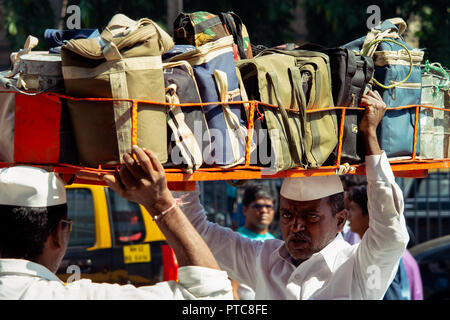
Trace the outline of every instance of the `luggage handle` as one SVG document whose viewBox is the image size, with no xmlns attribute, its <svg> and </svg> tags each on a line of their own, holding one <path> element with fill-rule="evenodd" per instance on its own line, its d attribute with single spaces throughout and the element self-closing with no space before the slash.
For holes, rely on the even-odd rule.
<svg viewBox="0 0 450 320">
<path fill-rule="evenodd" d="M 182 66 L 186 68 L 191 78 L 195 85 L 196 92 L 200 100 L 200 102 L 202 102 L 201 97 L 201 95 L 199 91 L 198 86 L 194 73 L 192 66 L 186 61 L 184 60 L 179 60 L 181 61 L 169 62 L 163 63 L 163 70 L 166 69 L 173 68 L 178 66 Z M 203 110 L 203 106 L 201 106 L 202 111 Z"/>
<path fill-rule="evenodd" d="M 398 34 L 401 35 L 403 34 L 407 27 L 407 25 L 403 18 L 398 17 L 396 18 L 387 19 L 386 21 L 388 21 L 394 25 L 394 26 L 398 28 Z"/>
<path fill-rule="evenodd" d="M 222 109 L 224 113 L 225 122 L 231 127 L 233 126 L 239 137 L 244 145 L 245 145 L 247 129 L 241 125 L 238 117 L 231 110 L 228 104 L 222 104 Z M 214 77 L 219 93 L 219 98 L 220 102 L 225 103 L 229 101 L 228 82 L 227 78 L 227 74 L 223 71 L 216 69 L 214 71 Z M 239 147 L 236 140 L 231 137 L 232 146 L 233 150 L 233 154 L 236 162 L 240 162 L 239 155 Z M 229 165 L 225 166 L 228 167 Z"/>
<path fill-rule="evenodd" d="M 143 42 L 151 38 L 156 32 L 159 36 L 158 39 L 158 43 L 161 51 L 168 51 L 172 45 L 173 47 L 173 39 L 153 21 L 151 19 L 145 18 L 135 21 L 130 19 L 123 15 L 119 14 L 112 18 L 112 20 L 110 25 L 102 32 L 101 37 L 102 41 L 106 44 L 102 48 L 102 52 L 107 60 L 117 60 L 122 59 L 120 52 L 121 49 L 131 46 L 139 42 Z M 124 35 L 132 35 L 120 40 L 116 44 L 113 40 L 115 35 L 120 33 L 124 33 Z"/>
<path fill-rule="evenodd" d="M 292 83 L 294 90 L 294 94 L 297 102 L 301 120 L 302 120 L 301 135 L 302 140 L 306 133 L 305 131 L 304 122 L 306 118 L 305 112 L 307 104 L 305 95 L 303 89 L 301 85 L 301 74 L 299 68 L 295 67 L 290 67 L 288 70 Z"/>
<path fill-rule="evenodd" d="M 246 60 L 247 56 L 244 49 L 244 45 L 242 37 L 242 22 L 240 18 L 235 13 L 230 11 L 226 13 L 220 13 L 219 15 L 222 22 L 231 34 L 238 48 L 240 58 Z"/>
<path fill-rule="evenodd" d="M 20 57 L 23 55 L 28 54 L 38 45 L 39 41 L 39 39 L 33 36 L 29 35 L 27 38 L 23 49 L 21 49 L 17 52 L 15 52 L 10 55 L 10 59 L 12 66 L 12 70 L 3 77 L 8 78 L 10 78 L 14 76 L 18 73 L 19 73 L 19 69 Z M 19 86 L 21 81 L 18 81 Z"/>
<path fill-rule="evenodd" d="M 289 126 L 288 116 L 283 104 L 280 99 L 279 91 L 278 86 L 278 78 L 276 72 L 271 71 L 266 73 L 266 77 L 268 78 L 269 82 L 273 89 L 278 106 L 278 108 L 280 111 L 287 136 L 289 145 L 290 153 L 291 157 L 295 156 L 294 162 L 299 163 L 297 164 L 302 164 L 301 159 L 297 158 L 297 154 L 291 150 L 295 150 L 296 146 L 293 136 L 292 129 L 290 125 Z M 303 146 L 301 146 L 302 150 L 303 152 Z"/>
<path fill-rule="evenodd" d="M 409 49 L 404 45 L 392 39 L 377 39 L 373 41 L 363 50 L 362 55 L 366 55 L 367 51 L 374 45 L 380 42 L 392 42 L 400 46 L 405 49 L 409 56 L 410 68 L 408 73 L 406 77 L 402 80 L 394 84 L 388 85 L 384 85 L 379 82 L 373 77 L 372 77 L 371 81 L 372 81 L 377 85 L 385 89 L 390 89 L 395 87 L 407 81 L 409 78 L 412 72 L 413 66 L 413 62 L 412 55 Z"/>
<path fill-rule="evenodd" d="M 306 134 L 306 110 L 307 106 L 306 97 L 302 86 L 301 73 L 299 67 L 290 67 L 288 70 L 292 83 L 294 89 L 294 93 L 297 101 L 300 117 L 299 115 L 301 125 L 301 129 L 300 136 L 302 142 Z M 304 158 L 302 159 L 302 163 L 308 163 L 306 153 L 302 149 L 302 154 Z"/>
<path fill-rule="evenodd" d="M 175 124 L 173 120 L 169 115 L 168 120 L 168 124 L 174 135 L 178 146 L 183 157 L 187 161 L 188 169 L 188 173 L 193 173 L 193 171 L 198 169 L 201 165 L 203 160 L 202 156 L 202 152 L 192 131 L 185 122 L 185 117 L 180 106 L 171 105 L 168 112 L 171 113 L 175 119 L 178 127 Z M 166 103 L 181 104 L 177 93 L 177 84 L 170 84 L 165 90 Z M 189 151 L 184 146 L 184 145 L 189 146 Z"/>
<path fill-rule="evenodd" d="M 243 82 L 241 73 L 239 68 L 237 67 L 235 67 L 238 80 L 238 84 L 239 84 L 242 101 L 249 101 L 247 93 Z M 246 118 L 247 116 L 247 122 L 249 119 L 249 109 L 248 109 L 250 105 L 248 103 L 244 103 Z"/>
</svg>

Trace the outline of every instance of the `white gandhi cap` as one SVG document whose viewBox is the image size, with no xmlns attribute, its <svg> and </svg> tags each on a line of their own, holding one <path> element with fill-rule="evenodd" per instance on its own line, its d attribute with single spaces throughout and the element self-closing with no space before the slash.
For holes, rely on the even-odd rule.
<svg viewBox="0 0 450 320">
<path fill-rule="evenodd" d="M 66 192 L 64 187 L 64 183 L 54 172 L 48 172 L 43 169 L 29 166 L 16 166 L 14 167 L 4 168 L 0 169 L 0 205 L 22 206 L 31 207 L 47 207 L 66 203 Z"/>
<path fill-rule="evenodd" d="M 298 201 L 308 201 L 320 199 L 337 193 L 344 192 L 343 186 L 340 178 L 336 175 L 331 175 L 329 176 L 319 176 L 288 178 L 284 179 L 280 192 L 281 196 L 287 199 Z"/>
</svg>

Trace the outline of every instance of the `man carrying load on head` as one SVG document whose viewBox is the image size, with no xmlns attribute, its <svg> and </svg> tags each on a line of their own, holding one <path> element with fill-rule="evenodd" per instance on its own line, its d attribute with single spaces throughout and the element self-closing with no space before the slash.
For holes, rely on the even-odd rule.
<svg viewBox="0 0 450 320">
<path fill-rule="evenodd" d="M 368 207 L 371 215 L 370 226 L 360 243 L 352 246 L 345 241 L 340 234 L 347 219 L 347 212 L 344 205 L 344 190 L 339 176 L 332 176 L 285 179 L 280 192 L 280 224 L 284 240 L 270 239 L 263 242 L 250 240 L 229 229 L 207 221 L 204 209 L 200 203 L 198 190 L 184 195 L 183 202 L 188 203 L 182 207 L 183 211 L 213 252 L 222 269 L 226 270 L 231 278 L 249 286 L 256 291 L 256 299 L 382 299 L 396 272 L 400 259 L 409 239 L 403 214 L 404 209 L 402 192 L 396 183 L 385 152 L 380 149 L 375 131 L 386 110 L 386 106 L 377 92 L 370 92 L 361 99 L 361 103 L 366 109 L 359 127 L 364 137 L 366 157 L 366 169 L 368 184 Z M 143 188 L 137 188 L 136 181 L 128 180 L 111 184 L 118 192 L 133 199 L 144 199 L 151 195 Z M 138 164 L 131 160 L 130 166 Z"/>
</svg>

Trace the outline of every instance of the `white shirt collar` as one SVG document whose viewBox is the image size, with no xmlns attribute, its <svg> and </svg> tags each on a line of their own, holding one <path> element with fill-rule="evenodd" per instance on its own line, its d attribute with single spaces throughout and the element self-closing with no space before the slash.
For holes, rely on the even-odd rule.
<svg viewBox="0 0 450 320">
<path fill-rule="evenodd" d="M 0 259 L 0 277 L 6 275 L 18 275 L 43 278 L 47 280 L 54 281 L 62 282 L 57 276 L 48 269 L 41 265 L 27 260 L 21 259 Z"/>
<path fill-rule="evenodd" d="M 347 244 L 339 232 L 335 239 L 331 242 L 319 252 L 315 253 L 308 259 L 303 262 L 303 263 L 312 259 L 316 259 L 322 257 L 330 271 L 333 272 L 333 268 L 337 255 L 342 247 L 343 247 Z M 286 247 L 285 242 L 277 251 L 278 255 L 284 260 L 289 263 L 293 265 L 291 257 Z M 297 267 L 299 267 L 303 264 L 301 264 Z"/>
</svg>

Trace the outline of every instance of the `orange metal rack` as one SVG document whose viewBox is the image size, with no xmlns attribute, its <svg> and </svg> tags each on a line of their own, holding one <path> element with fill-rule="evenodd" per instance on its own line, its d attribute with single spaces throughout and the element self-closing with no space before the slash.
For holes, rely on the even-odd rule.
<svg viewBox="0 0 450 320">
<path fill-rule="evenodd" d="M 308 169 L 298 168 L 272 173 L 266 168 L 250 165 L 250 147 L 252 139 L 256 106 L 261 105 L 277 108 L 276 106 L 264 104 L 258 101 L 233 101 L 226 104 L 242 104 L 248 112 L 248 133 L 245 158 L 245 164 L 226 169 L 215 167 L 201 167 L 192 174 L 188 174 L 181 169 L 166 169 L 167 180 L 171 189 L 193 190 L 197 181 L 232 180 L 267 179 L 276 178 L 335 175 L 341 167 L 341 154 L 345 115 L 347 108 L 343 107 L 336 107 L 323 109 L 307 110 L 308 113 L 334 109 L 339 110 L 342 114 L 339 126 L 339 132 L 337 160 L 335 166 L 325 166 L 315 169 Z M 450 168 L 450 158 L 421 160 L 416 157 L 418 130 L 418 124 L 420 108 L 432 108 L 450 112 L 450 109 L 444 109 L 422 105 L 410 105 L 399 108 L 415 108 L 415 115 L 414 142 L 413 151 L 410 158 L 401 160 L 393 159 L 390 162 L 395 175 L 399 177 L 425 177 L 429 169 Z M 119 167 L 101 168 L 103 167 L 92 168 L 59 163 L 45 164 L 21 163 L 0 163 L 0 167 L 24 164 L 43 167 L 61 174 L 67 182 L 105 185 L 99 176 L 102 174 L 116 172 Z M 129 101 L 131 105 L 132 129 L 132 143 L 137 144 L 137 114 L 138 104 L 152 104 L 166 106 L 174 106 L 186 107 L 224 104 L 219 102 L 196 104 L 174 104 L 132 99 L 86 98 L 76 98 L 49 92 L 44 94 L 71 100 L 112 101 Z M 351 170 L 345 174 L 352 174 L 365 175 L 365 167 L 363 162 L 362 164 L 351 164 Z M 353 108 L 351 109 L 364 110 L 361 108 Z"/>
</svg>

